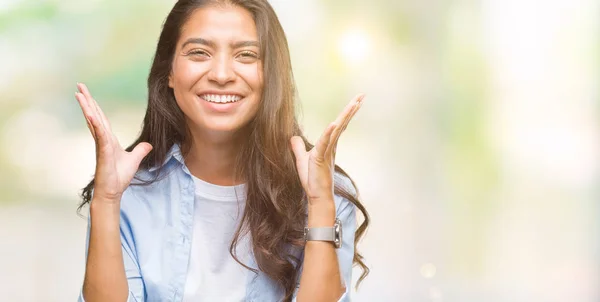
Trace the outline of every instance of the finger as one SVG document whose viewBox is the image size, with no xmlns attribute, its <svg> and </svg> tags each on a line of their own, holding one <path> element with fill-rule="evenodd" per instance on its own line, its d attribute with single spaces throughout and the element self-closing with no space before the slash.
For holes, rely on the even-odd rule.
<svg viewBox="0 0 600 302">
<path fill-rule="evenodd" d="M 338 129 L 335 129 L 333 133 L 334 137 L 331 141 L 331 143 L 337 143 L 337 139 L 345 129 L 347 125 L 362 103 L 363 97 L 364 99 L 364 94 L 360 94 L 355 96 L 338 116 L 335 123 L 339 125 Z"/>
<path fill-rule="evenodd" d="M 332 131 L 330 140 L 326 150 L 325 151 L 325 155 L 329 155 L 333 158 L 335 158 L 335 155 L 337 143 L 337 138 L 339 138 L 341 132 L 343 131 L 341 126 L 339 127 L 338 127 Z"/>
<path fill-rule="evenodd" d="M 77 85 L 80 90 L 86 97 L 89 101 L 92 107 L 94 108 L 102 123 L 110 133 L 111 129 L 111 128 L 107 118 L 106 117 L 100 107 L 92 96 L 88 89 L 86 85 L 82 83 L 78 83 L 78 85 Z"/>
<path fill-rule="evenodd" d="M 110 144 L 110 138 L 106 129 L 99 118 L 96 116 L 89 120 L 91 124 L 95 135 L 96 147 L 101 148 Z"/>
<path fill-rule="evenodd" d="M 344 120 L 344 124 L 335 129 L 332 134 L 332 138 L 330 139 L 330 143 L 329 143 L 327 152 L 331 153 L 334 157 L 335 156 L 337 145 L 342 133 L 345 131 L 349 122 L 358 110 L 360 107 L 360 105 L 356 105 L 351 113 L 348 115 L 346 120 Z"/>
<path fill-rule="evenodd" d="M 364 97 L 364 94 L 359 94 L 353 98 L 346 106 L 340 114 L 339 114 L 334 122 L 338 125 L 342 125 L 345 119 L 353 110 L 356 104 L 360 103 Z"/>
<path fill-rule="evenodd" d="M 118 142 L 112 132 L 110 124 L 107 119 L 100 107 L 93 97 L 91 95 L 87 86 L 82 83 L 78 83 L 78 87 L 83 94 L 85 95 L 87 100 L 91 107 L 93 112 L 95 112 L 95 117 L 99 124 L 102 128 L 103 138 L 102 144 L 105 145 L 111 144 L 111 142 L 116 142 L 118 145 Z M 96 129 L 96 134 L 99 131 Z"/>
<path fill-rule="evenodd" d="M 78 90 L 82 100 L 83 100 L 83 105 L 85 105 L 86 112 L 84 113 L 88 116 L 94 117 L 96 119 L 101 119 L 101 117 L 97 111 L 93 103 L 92 102 L 93 100 L 89 94 L 85 94 L 82 92 L 86 90 L 83 88 L 83 84 L 79 83 L 77 83 Z"/>
<path fill-rule="evenodd" d="M 342 128 L 342 132 L 344 128 L 345 129 L 354 115 L 360 108 L 362 104 L 362 102 L 365 96 L 364 94 L 358 94 L 350 103 L 352 108 L 348 114 L 344 116 L 343 120 L 341 124 Z"/>
<path fill-rule="evenodd" d="M 75 96 L 79 104 L 84 116 L 88 128 L 92 135 L 94 139 L 96 139 L 96 135 L 93 127 L 90 120 L 92 119 L 90 112 L 89 114 L 90 109 L 88 104 L 86 103 L 85 96 L 82 94 L 76 91 Z"/>
<path fill-rule="evenodd" d="M 327 152 L 335 156 L 336 149 L 339 138 L 346 128 L 349 123 L 356 113 L 360 108 L 362 104 L 362 100 L 364 99 L 364 93 L 356 97 L 351 101 L 350 105 L 352 105 L 350 111 L 343 117 L 342 124 L 333 131 L 328 148 Z"/>
<path fill-rule="evenodd" d="M 140 162 L 142 161 L 144 157 L 146 157 L 153 148 L 152 145 L 146 142 L 141 142 L 129 153 L 134 157 L 136 165 L 139 166 Z"/>
<path fill-rule="evenodd" d="M 96 139 L 96 135 L 93 127 L 90 121 L 86 117 L 86 124 L 94 139 L 95 141 Z"/>
<path fill-rule="evenodd" d="M 85 97 L 85 95 L 81 93 L 77 93 L 77 97 L 83 110 L 87 120 L 91 123 L 91 131 L 96 143 L 97 147 L 101 147 L 110 144 L 108 134 L 97 113 L 89 102 L 89 98 Z"/>
<path fill-rule="evenodd" d="M 338 127 L 340 127 L 335 123 L 331 123 L 326 129 L 321 136 L 315 145 L 317 157 L 320 159 L 324 159 L 327 148 L 330 142 L 332 132 Z"/>
<path fill-rule="evenodd" d="M 332 132 L 330 142 L 326 151 L 326 153 L 332 155 L 334 159 L 335 158 L 338 142 L 341 135 L 346 129 L 348 123 L 344 123 L 346 124 L 337 128 Z M 358 105 L 353 111 L 349 117 L 348 121 L 353 117 L 360 107 L 360 105 Z"/>
<path fill-rule="evenodd" d="M 294 154 L 296 159 L 296 163 L 301 162 L 307 151 L 306 150 L 306 146 L 303 139 L 301 137 L 297 136 L 293 136 L 290 140 L 292 150 Z"/>
</svg>

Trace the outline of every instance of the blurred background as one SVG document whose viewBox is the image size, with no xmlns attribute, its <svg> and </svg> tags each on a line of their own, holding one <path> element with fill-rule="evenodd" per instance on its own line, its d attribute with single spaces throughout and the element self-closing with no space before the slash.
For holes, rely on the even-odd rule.
<svg viewBox="0 0 600 302">
<path fill-rule="evenodd" d="M 373 222 L 360 248 L 372 272 L 353 296 L 355 301 L 600 301 L 600 2 L 593 0 L 439 0 L 435 1 L 399 0 L 271 0 L 288 36 L 302 107 L 302 123 L 313 142 L 355 93 L 366 92 L 365 103 L 341 139 L 336 160 L 356 181 Z M 146 79 L 162 23 L 174 1 L 144 0 L 0 0 L 0 301 L 75 301 L 83 281 L 86 220 L 76 214 L 79 190 L 88 183 L 95 167 L 93 142 L 74 96 L 77 82 L 85 82 L 106 113 L 123 145 L 132 142 L 140 128 L 146 104 Z"/>
</svg>

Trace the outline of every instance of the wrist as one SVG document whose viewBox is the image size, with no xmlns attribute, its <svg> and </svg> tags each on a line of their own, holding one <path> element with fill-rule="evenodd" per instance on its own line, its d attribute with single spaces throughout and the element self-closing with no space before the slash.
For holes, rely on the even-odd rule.
<svg viewBox="0 0 600 302">
<path fill-rule="evenodd" d="M 91 201 L 90 202 L 90 212 L 97 212 L 99 211 L 104 212 L 111 211 L 120 212 L 120 200 L 109 200 L 97 197 L 93 197 Z"/>
<path fill-rule="evenodd" d="M 336 213 L 335 210 L 335 205 L 333 201 L 329 202 L 325 202 L 312 204 L 309 203 L 308 210 L 308 227 L 329 227 L 334 225 Z"/>
<path fill-rule="evenodd" d="M 90 204 L 90 222 L 92 230 L 114 231 L 119 229 L 120 219 L 120 203 L 104 203 L 100 202 L 94 203 L 94 198 Z"/>
</svg>

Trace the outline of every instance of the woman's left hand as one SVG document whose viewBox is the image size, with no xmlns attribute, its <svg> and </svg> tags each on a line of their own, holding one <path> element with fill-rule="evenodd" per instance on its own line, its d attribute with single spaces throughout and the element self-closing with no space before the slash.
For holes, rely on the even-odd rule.
<svg viewBox="0 0 600 302">
<path fill-rule="evenodd" d="M 352 118 L 361 106 L 365 94 L 359 94 L 350 101 L 350 102 L 338 116 L 334 122 L 329 125 L 311 150 L 307 151 L 304 142 L 301 137 L 295 136 L 291 138 L 291 144 L 296 160 L 296 165 L 300 180 L 308 199 L 309 204 L 313 204 L 323 202 L 332 202 L 334 194 L 334 180 L 335 158 L 337 143 L 340 136 L 345 129 Z"/>
</svg>

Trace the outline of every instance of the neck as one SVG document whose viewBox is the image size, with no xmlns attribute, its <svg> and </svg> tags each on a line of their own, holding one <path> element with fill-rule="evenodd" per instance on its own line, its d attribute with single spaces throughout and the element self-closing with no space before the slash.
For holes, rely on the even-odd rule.
<svg viewBox="0 0 600 302">
<path fill-rule="evenodd" d="M 212 133 L 208 132 L 192 131 L 191 140 L 185 156 L 185 162 L 192 175 L 205 181 L 216 185 L 227 186 L 239 185 L 244 181 L 235 178 L 234 172 L 236 156 L 240 152 L 243 141 L 242 130 L 235 133 Z"/>
</svg>

